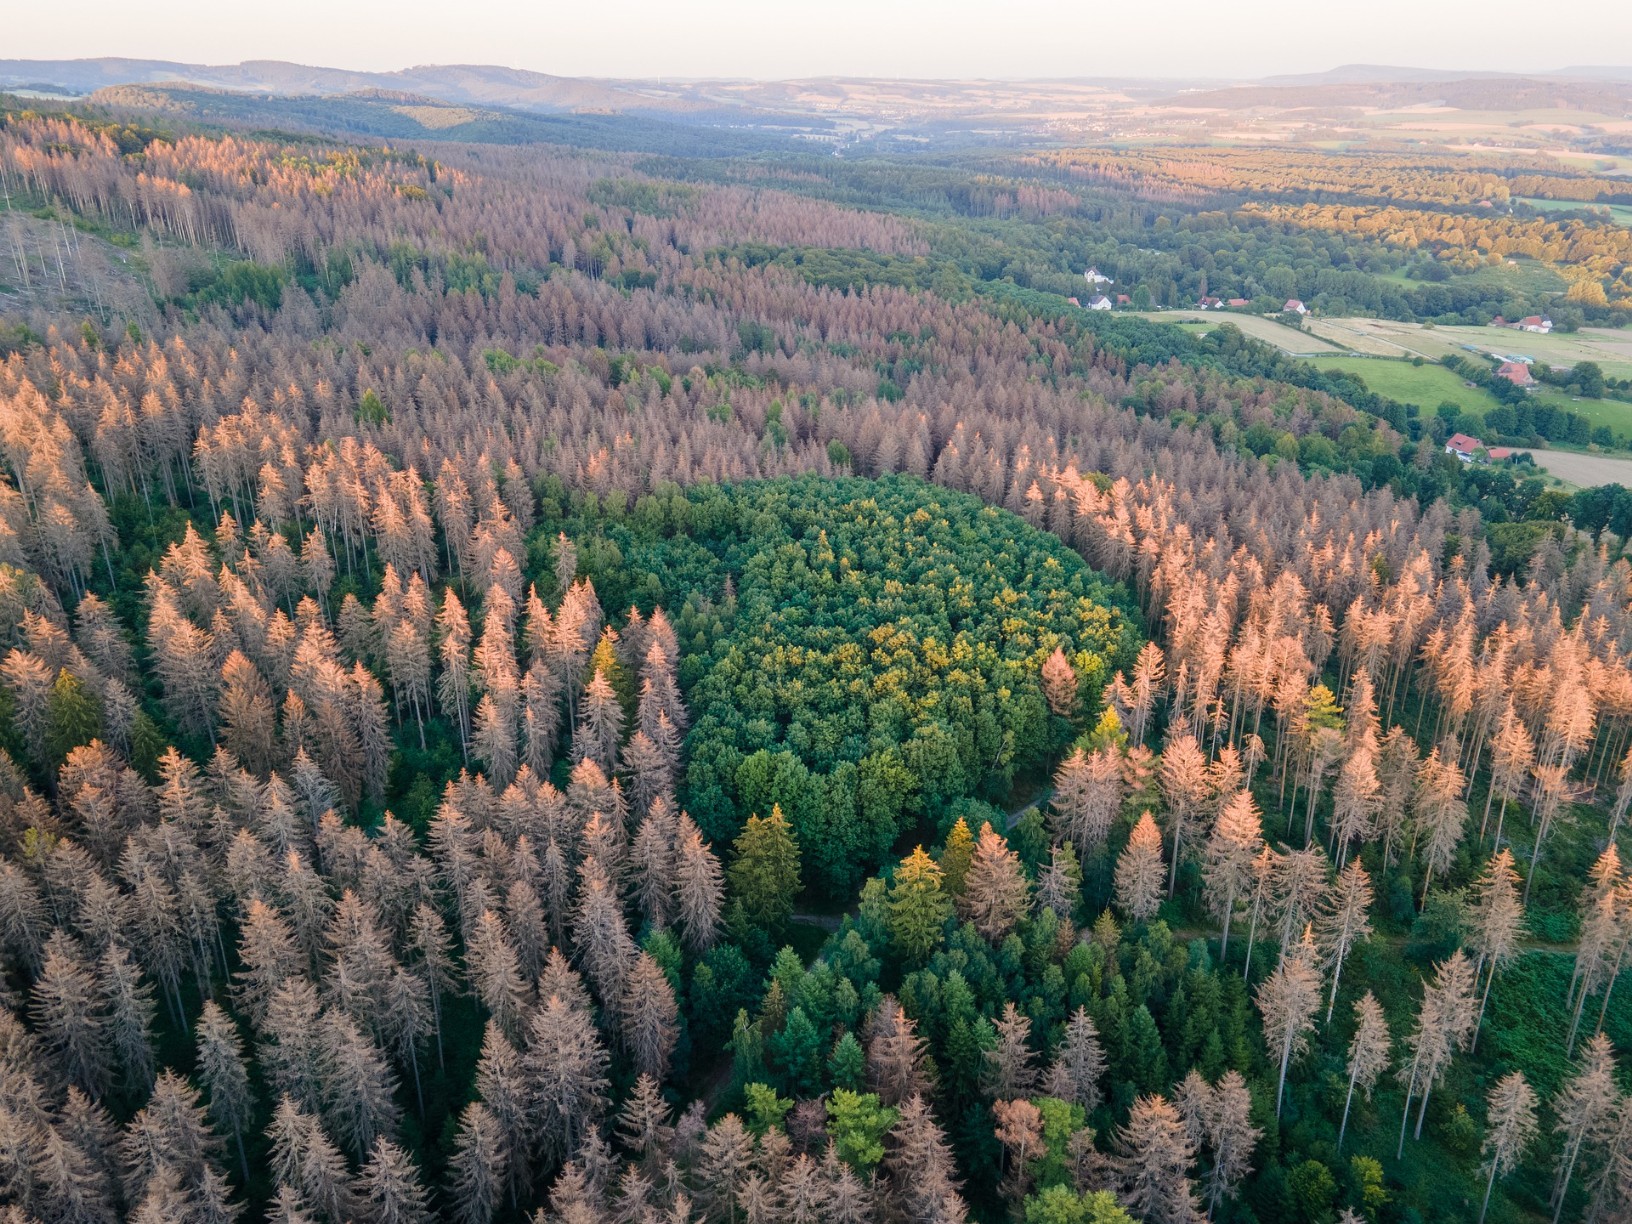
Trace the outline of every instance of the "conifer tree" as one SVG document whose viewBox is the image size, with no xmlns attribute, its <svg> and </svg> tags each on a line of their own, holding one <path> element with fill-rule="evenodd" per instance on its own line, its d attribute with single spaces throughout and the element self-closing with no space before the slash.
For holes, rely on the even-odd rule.
<svg viewBox="0 0 1632 1224">
<path fill-rule="evenodd" d="M 719 927 L 724 894 L 723 874 L 716 856 L 703 841 L 700 831 L 686 814 L 682 812 L 675 842 L 675 855 L 677 919 L 685 945 L 695 953 L 706 951 L 714 943 Z"/>
<path fill-rule="evenodd" d="M 1159 775 L 1167 828 L 1172 844 L 1172 861 L 1167 893 L 1171 899 L 1175 889 L 1178 869 L 1185 856 L 1190 828 L 1207 803 L 1212 789 L 1205 756 L 1195 738 L 1186 731 L 1170 735 L 1162 753 Z"/>
<path fill-rule="evenodd" d="M 1582 919 L 1571 984 L 1572 1017 L 1566 1049 L 1567 1053 L 1572 1052 L 1587 998 L 1604 989 L 1606 1006 L 1623 958 L 1628 935 L 1624 904 L 1621 896 L 1624 886 L 1619 884 L 1598 892 L 1595 900 L 1592 890 L 1584 890 L 1582 898 L 1586 911 Z"/>
<path fill-rule="evenodd" d="M 1029 907 L 1029 886 L 1017 855 L 987 822 L 981 828 L 974 855 L 964 881 L 964 890 L 958 901 L 959 912 L 991 943 L 999 943 L 1013 928 Z"/>
<path fill-rule="evenodd" d="M 453 589 L 449 587 L 443 592 L 443 603 L 437 619 L 440 644 L 438 649 L 441 669 L 437 682 L 437 697 L 443 713 L 453 721 L 459 733 L 461 747 L 468 761 L 471 733 L 470 702 L 470 664 L 471 630 L 467 613 Z"/>
<path fill-rule="evenodd" d="M 349 1016 L 331 1010 L 324 1015 L 323 1037 L 325 1052 L 323 1087 L 325 1104 L 324 1116 L 356 1161 L 363 1161 L 376 1138 L 395 1130 L 399 1112 L 394 1100 L 396 1081 L 374 1044 L 360 1032 Z"/>
<path fill-rule="evenodd" d="M 622 735 L 623 714 L 617 695 L 603 669 L 597 669 L 592 673 L 578 704 L 579 720 L 573 731 L 573 755 L 575 761 L 594 760 L 608 775 L 616 768 L 618 751 Z"/>
<path fill-rule="evenodd" d="M 1430 1092 L 1443 1075 L 1455 1049 L 1465 1046 L 1476 1020 L 1476 1011 L 1473 1001 L 1473 967 L 1461 950 L 1456 950 L 1450 957 L 1436 965 L 1434 980 L 1426 986 L 1413 1032 L 1407 1041 L 1412 1051 L 1412 1059 L 1400 1068 L 1400 1077 L 1407 1087 L 1398 1151 L 1402 1152 L 1411 1105 L 1420 1088 L 1420 1104 L 1414 1137 L 1419 1139 Z"/>
<path fill-rule="evenodd" d="M 995 1136 L 1003 1151 L 1007 1170 L 1004 1180 L 1003 1192 L 1017 1211 L 1030 1190 L 1032 1182 L 1030 1165 L 1043 1152 L 1043 1126 L 1041 1110 L 1028 1099 L 1000 1099 L 993 1102 L 992 1115 L 996 1121 Z"/>
<path fill-rule="evenodd" d="M 354 1215 L 355 1203 L 344 1158 L 325 1133 L 317 1119 L 303 1112 L 287 1097 L 282 1097 L 267 1132 L 271 1143 L 271 1169 L 274 1180 L 292 1190 L 296 1202 L 330 1224 L 338 1224 Z"/>
<path fill-rule="evenodd" d="M 1165 677 L 1165 662 L 1162 650 L 1154 641 L 1149 641 L 1141 649 L 1134 663 L 1132 686 L 1134 697 L 1129 728 L 1130 737 L 1136 744 L 1144 740 L 1146 727 Z"/>
<path fill-rule="evenodd" d="M 496 1160 L 501 1172 L 501 1181 L 508 1185 L 510 1197 L 516 1199 L 527 1192 L 531 1183 L 531 1170 L 526 1159 L 532 1136 L 528 1108 L 529 1089 L 519 1054 L 496 1021 L 489 1019 L 474 1077 L 477 1093 L 491 1123 L 498 1150 Z"/>
<path fill-rule="evenodd" d="M 637 957 L 637 949 L 627 929 L 620 901 L 594 857 L 586 857 L 580 868 L 581 878 L 578 903 L 573 922 L 573 939 L 579 961 L 609 1014 L 616 1013 L 623 998 L 626 982 Z"/>
<path fill-rule="evenodd" d="M 1337 1149 L 1341 1150 L 1355 1090 L 1359 1089 L 1369 1102 L 1372 1088 L 1390 1060 L 1390 1035 L 1382 1008 L 1369 989 L 1355 1004 L 1356 1029 L 1349 1045 L 1347 1059 L 1349 1081 L 1337 1144 Z"/>
<path fill-rule="evenodd" d="M 1106 1056 L 1095 1025 L 1084 1006 L 1079 1005 L 1066 1022 L 1064 1038 L 1056 1050 L 1046 1083 L 1048 1095 L 1079 1105 L 1088 1113 L 1092 1113 L 1101 1099 L 1100 1083 L 1107 1067 Z"/>
<path fill-rule="evenodd" d="M 951 916 L 952 906 L 942 887 L 942 869 L 918 846 L 898 867 L 891 882 L 889 896 L 889 921 L 891 941 L 909 964 L 922 964 L 940 943 L 945 922 Z"/>
<path fill-rule="evenodd" d="M 280 983 L 271 1000 L 259 1029 L 258 1060 L 274 1093 L 290 1096 L 302 1110 L 312 1112 L 320 1108 L 323 1094 L 325 1045 L 320 1024 L 321 1010 L 316 990 L 307 979 L 297 974 Z"/>
<path fill-rule="evenodd" d="M 1487 1099 L 1487 1129 L 1481 1150 L 1488 1170 L 1487 1184 L 1478 1223 L 1483 1224 L 1496 1178 L 1512 1171 L 1539 1130 L 1536 1114 L 1537 1098 L 1521 1072 L 1515 1071 L 1505 1076 L 1492 1087 Z"/>
<path fill-rule="evenodd" d="M 429 905 L 422 901 L 417 904 L 409 922 L 408 943 L 413 955 L 409 969 L 424 982 L 430 1001 L 433 1027 L 437 1043 L 439 1064 L 442 1058 L 441 1013 L 441 998 L 452 990 L 456 979 L 451 953 L 452 940 L 439 913 Z"/>
<path fill-rule="evenodd" d="M 104 1028 L 126 1080 L 140 1092 L 151 1091 L 155 1070 L 151 1030 L 155 1007 L 151 986 L 143 981 L 140 969 L 122 943 L 114 941 L 104 953 L 98 971 L 104 1006 Z"/>
<path fill-rule="evenodd" d="M 635 1085 L 618 1116 L 617 1133 L 624 1145 L 641 1160 L 643 1168 L 652 1169 L 667 1150 L 674 1137 L 673 1127 L 669 1123 L 670 1108 L 663 1098 L 660 1083 L 647 1074 L 637 1077 Z"/>
<path fill-rule="evenodd" d="M 962 1224 L 967 1210 L 960 1194 L 953 1151 L 923 1096 L 914 1095 L 901 1102 L 884 1161 L 891 1189 L 905 1218 L 918 1224 Z M 813 1213 L 813 1219 L 820 1219 L 819 1213 Z"/>
<path fill-rule="evenodd" d="M 470 752 L 487 766 L 489 776 L 499 785 L 507 784 L 513 776 L 518 762 L 518 752 L 516 728 L 510 696 L 501 690 L 499 700 L 492 691 L 484 693 L 476 707 Z"/>
<path fill-rule="evenodd" d="M 1207 1173 L 1204 1187 L 1208 1218 L 1212 1216 L 1221 1200 L 1234 1195 L 1241 1182 L 1251 1171 L 1252 1154 L 1263 1131 L 1251 1124 L 1252 1100 L 1245 1081 L 1238 1071 L 1226 1071 L 1214 1087 L 1206 1124 L 1207 1144 L 1212 1154 L 1212 1163 Z"/>
<path fill-rule="evenodd" d="M 667 1076 L 669 1060 L 679 1036 L 677 1025 L 678 1009 L 673 990 L 663 971 L 649 953 L 641 951 L 636 958 L 624 988 L 622 1011 L 624 1041 L 632 1056 L 637 1073 L 661 1083 Z"/>
<path fill-rule="evenodd" d="M 454 1141 L 454 1152 L 450 1161 L 448 1198 L 455 1219 L 462 1224 L 489 1224 L 501 1202 L 503 1182 L 508 1172 L 507 1160 L 497 1124 L 482 1102 L 477 1101 L 465 1106 Z"/>
<path fill-rule="evenodd" d="M 1524 929 L 1524 909 L 1518 889 L 1518 878 L 1510 851 L 1504 848 L 1498 850 L 1474 885 L 1474 903 L 1471 907 L 1472 927 L 1470 946 L 1476 954 L 1475 974 L 1484 971 L 1485 981 L 1481 993 L 1473 1040 L 1476 1045 L 1491 987 L 1497 973 L 1517 955 L 1519 941 Z"/>
<path fill-rule="evenodd" d="M 1253 864 L 1263 847 L 1260 815 L 1249 791 L 1241 790 L 1229 799 L 1222 809 L 1207 847 L 1204 875 L 1204 892 L 1210 911 L 1224 923 L 1220 959 L 1225 959 L 1237 901 L 1250 894 L 1254 876 Z"/>
<path fill-rule="evenodd" d="M 1423 904 L 1432 878 L 1448 871 L 1465 831 L 1467 810 L 1464 798 L 1465 780 L 1453 753 L 1442 754 L 1436 746 L 1424 761 L 1418 773 L 1413 799 L 1415 819 L 1415 839 L 1419 847 L 1424 870 Z"/>
<path fill-rule="evenodd" d="M 236 1025 L 214 1001 L 206 999 L 196 1027 L 198 1079 L 207 1096 L 209 1115 L 219 1131 L 231 1137 L 239 1155 L 240 1169 L 246 1181 L 249 1175 L 243 1135 L 253 1115 L 253 1101 L 240 1037 Z"/>
<path fill-rule="evenodd" d="M 955 900 L 962 895 L 968 871 L 973 860 L 975 849 L 975 839 L 965 819 L 960 815 L 949 831 L 938 859 L 943 875 L 943 882 L 948 895 Z"/>
<path fill-rule="evenodd" d="M 235 1003 L 258 1026 L 275 991 L 287 977 L 296 972 L 302 959 L 289 928 L 277 911 L 258 897 L 250 900 L 240 932 L 238 984 Z"/>
<path fill-rule="evenodd" d="M 1534 743 L 1524 723 L 1517 717 L 1510 699 L 1502 715 L 1491 745 L 1491 779 L 1481 831 L 1483 837 L 1493 796 L 1501 797 L 1493 843 L 1500 848 L 1507 804 L 1521 793 L 1536 759 Z"/>
<path fill-rule="evenodd" d="M 1051 847 L 1048 864 L 1039 872 L 1036 882 L 1036 899 L 1039 909 L 1051 912 L 1059 921 L 1061 932 L 1074 931 L 1075 914 L 1081 901 L 1082 872 L 1072 844 L 1063 842 Z"/>
<path fill-rule="evenodd" d="M 995 1100 L 1009 1100 L 1031 1096 L 1037 1087 L 1038 1077 L 1034 1053 L 1030 1047 L 1031 1020 L 1016 1008 L 1013 1002 L 1007 1002 L 1001 1017 L 994 1023 L 997 1039 L 994 1047 L 986 1051 L 983 1081 L 986 1094 Z"/>
<path fill-rule="evenodd" d="M 593 1028 L 558 995 L 550 995 L 535 1008 L 530 1019 L 529 1041 L 523 1062 L 529 1093 L 528 1113 L 534 1128 L 534 1141 L 547 1170 L 575 1157 L 585 1136 L 597 1124 L 606 1104 L 608 1058 Z"/>
<path fill-rule="evenodd" d="M 1363 742 L 1354 747 L 1340 769 L 1333 793 L 1333 811 L 1331 823 L 1331 841 L 1336 862 L 1340 869 L 1345 862 L 1351 845 L 1371 839 L 1377 814 L 1382 805 L 1382 787 L 1377 775 L 1374 750 L 1369 743 Z"/>
<path fill-rule="evenodd" d="M 885 996 L 871 1019 L 871 1031 L 867 1052 L 867 1084 L 885 1105 L 894 1105 L 914 1095 L 926 1095 L 932 1087 L 933 1067 L 928 1057 L 926 1041 L 918 1034 L 916 1022 L 904 1014 L 894 997 Z"/>
<path fill-rule="evenodd" d="M 1122 800 L 1121 759 L 1115 748 L 1108 746 L 1089 752 L 1079 747 L 1059 766 L 1054 779 L 1054 792 L 1051 798 L 1052 821 L 1056 838 L 1072 840 L 1081 859 L 1087 859 L 1105 842 Z"/>
<path fill-rule="evenodd" d="M 489 1012 L 509 1034 L 519 1033 L 527 1007 L 527 986 L 521 974 L 518 955 L 501 918 L 491 910 L 485 908 L 478 917 L 466 951 L 468 973 L 472 988 Z"/>
<path fill-rule="evenodd" d="M 1588 1040 L 1574 1077 L 1565 1082 L 1551 1104 L 1557 1121 L 1553 1130 L 1562 1138 L 1552 1198 L 1555 1224 L 1562 1216 L 1572 1178 L 1583 1152 L 1606 1144 L 1613 1132 L 1622 1097 L 1617 1081 L 1613 1050 L 1607 1037 L 1600 1033 Z"/>
<path fill-rule="evenodd" d="M 1280 1115 L 1288 1068 L 1292 1060 L 1307 1048 L 1309 1032 L 1313 1029 L 1322 991 L 1316 950 L 1311 929 L 1306 928 L 1302 940 L 1285 951 L 1273 971 L 1259 986 L 1255 1000 L 1263 1020 L 1266 1047 L 1278 1065 L 1276 1116 Z"/>
<path fill-rule="evenodd" d="M 376 1140 L 371 1154 L 358 1179 L 359 1220 L 374 1224 L 426 1224 L 431 1218 L 424 1189 L 413 1161 L 401 1148 L 383 1136 Z"/>
<path fill-rule="evenodd" d="M 1197 1153 L 1175 1108 L 1161 1095 L 1138 1097 L 1134 1102 L 1126 1124 L 1118 1133 L 1114 1165 L 1120 1201 L 1132 1215 L 1151 1224 L 1197 1224 L 1203 1218 L 1198 1210 L 1190 1175 Z"/>
<path fill-rule="evenodd" d="M 1128 918 L 1138 922 L 1153 916 L 1161 904 L 1163 870 L 1161 843 L 1161 833 L 1147 810 L 1141 816 L 1131 832 L 1130 840 L 1118 858 L 1114 875 L 1114 892 L 1118 906 Z"/>
<path fill-rule="evenodd" d="M 103 1014 L 103 1001 L 94 976 L 81 958 L 72 938 L 59 928 L 46 943 L 42 970 L 34 985 L 29 1011 L 42 1044 L 56 1059 L 69 1080 L 94 1099 L 100 1098 L 108 1085 L 110 1072 Z"/>
<path fill-rule="evenodd" d="M 774 938 L 779 937 L 793 911 L 794 900 L 801 888 L 799 846 L 779 805 L 774 805 L 769 816 L 750 815 L 734 846 L 735 856 L 728 874 L 733 913 L 756 928 L 767 932 Z"/>
<path fill-rule="evenodd" d="M 1333 973 L 1326 1020 L 1330 1024 L 1344 962 L 1353 947 L 1369 938 L 1372 931 L 1369 914 L 1373 893 L 1369 877 L 1358 858 L 1349 863 L 1339 874 L 1337 882 L 1327 900 L 1327 907 L 1316 922 L 1323 954 Z"/>
<path fill-rule="evenodd" d="M 1061 648 L 1057 646 L 1044 662 L 1041 671 L 1041 686 L 1050 712 L 1059 717 L 1070 719 L 1076 715 L 1078 699 L 1078 677 Z"/>
</svg>

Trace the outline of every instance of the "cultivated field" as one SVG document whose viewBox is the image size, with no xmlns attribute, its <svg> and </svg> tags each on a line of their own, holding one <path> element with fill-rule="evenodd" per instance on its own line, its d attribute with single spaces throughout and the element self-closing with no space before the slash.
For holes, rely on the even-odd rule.
<svg viewBox="0 0 1632 1224">
<path fill-rule="evenodd" d="M 1632 487 L 1632 458 L 1608 456 L 1567 451 L 1538 449 L 1530 452 L 1537 465 L 1552 475 L 1570 484 L 1582 487 L 1616 483 Z"/>
<path fill-rule="evenodd" d="M 1171 310 L 1145 313 L 1141 316 L 1160 323 L 1200 323 L 1215 326 L 1227 323 L 1236 326 L 1247 336 L 1272 344 L 1293 356 L 1330 355 L 1340 352 L 1340 346 L 1262 316 L 1241 313 L 1207 312 L 1196 310 Z"/>
<path fill-rule="evenodd" d="M 1587 328 L 1575 333 L 1542 335 L 1490 327 L 1436 326 L 1369 318 L 1320 318 L 1306 324 L 1309 331 L 1342 349 L 1377 356 L 1409 357 L 1419 355 L 1435 361 L 1445 354 L 1465 352 L 1468 344 L 1480 351 L 1527 356 L 1557 366 L 1570 366 L 1582 360 L 1596 361 L 1606 373 L 1619 377 L 1632 376 L 1632 331 Z"/>
</svg>

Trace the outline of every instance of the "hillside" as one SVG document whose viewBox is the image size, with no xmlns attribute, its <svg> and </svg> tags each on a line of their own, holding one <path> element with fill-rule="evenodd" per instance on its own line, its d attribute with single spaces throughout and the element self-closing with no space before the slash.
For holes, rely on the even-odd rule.
<svg viewBox="0 0 1632 1224">
<path fill-rule="evenodd" d="M 1632 873 L 1632 488 L 1562 488 L 1528 465 L 1448 451 L 1453 433 L 1580 454 L 1584 472 L 1632 449 L 1632 378 L 1620 363 L 1632 310 L 1629 229 L 1596 212 L 1543 216 L 1524 200 L 1615 201 L 1625 185 L 1613 155 L 1223 140 L 1108 142 L 1062 124 L 1033 146 L 1046 89 L 1152 124 L 1132 95 L 1083 83 L 815 81 L 746 87 L 822 118 L 926 108 L 817 146 L 636 114 L 538 113 L 368 82 L 334 95 L 139 81 L 78 101 L 0 98 L 0 1224 L 1511 1224 L 1632 1219 Z M 1342 356 L 1366 332 L 1446 350 L 1440 365 Z M 1546 334 L 1492 325 L 1546 311 Z"/>
</svg>

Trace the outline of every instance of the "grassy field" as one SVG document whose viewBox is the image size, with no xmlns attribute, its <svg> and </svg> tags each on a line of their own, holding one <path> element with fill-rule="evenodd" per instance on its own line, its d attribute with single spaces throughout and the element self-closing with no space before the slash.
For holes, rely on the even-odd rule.
<svg viewBox="0 0 1632 1224">
<path fill-rule="evenodd" d="M 1202 326 L 1187 326 L 1187 330 L 1206 331 L 1225 323 L 1233 324 L 1248 336 L 1271 344 L 1294 356 L 1323 354 L 1332 355 L 1339 351 L 1338 345 L 1262 316 L 1230 312 L 1206 312 L 1191 310 L 1170 310 L 1144 313 L 1141 317 L 1157 322 Z"/>
<path fill-rule="evenodd" d="M 1607 209 L 1612 219 L 1622 225 L 1632 226 L 1632 207 L 1621 205 L 1611 205 L 1593 204 L 1585 202 L 1521 197 L 1517 201 L 1530 205 L 1540 211 L 1547 212 L 1566 212 L 1590 208 Z"/>
<path fill-rule="evenodd" d="M 1595 425 L 1605 425 L 1622 437 L 1632 437 L 1632 403 L 1614 400 L 1576 398 L 1556 389 L 1534 391 L 1533 398 L 1536 402 L 1544 402 L 1585 416 Z"/>
<path fill-rule="evenodd" d="M 1457 326 L 1431 327 L 1422 324 L 1365 318 L 1319 318 L 1307 323 L 1309 331 L 1343 349 L 1378 356 L 1423 356 L 1433 361 L 1448 353 L 1464 353 L 1464 345 L 1473 345 L 1481 352 L 1523 355 L 1557 366 L 1570 366 L 1585 359 L 1599 363 L 1605 373 L 1618 377 L 1632 376 L 1632 331 L 1588 328 L 1575 333 L 1541 335 L 1498 328 Z"/>
<path fill-rule="evenodd" d="M 1425 413 L 1431 413 L 1443 402 L 1455 403 L 1461 410 L 1480 416 L 1497 402 L 1485 389 L 1467 386 L 1454 372 L 1431 362 L 1418 367 L 1409 361 L 1377 357 L 1318 356 L 1306 359 L 1320 369 L 1340 371 L 1358 376 L 1371 390 L 1403 403 L 1416 404 Z M 1533 392 L 1533 401 L 1551 404 L 1587 417 L 1594 425 L 1605 425 L 1622 437 L 1632 437 L 1632 404 L 1615 400 L 1575 398 L 1555 388 Z"/>
<path fill-rule="evenodd" d="M 1495 399 L 1479 387 L 1470 387 L 1450 370 L 1433 363 L 1417 366 L 1408 361 L 1376 357 L 1318 356 L 1309 359 L 1310 363 L 1324 370 L 1355 374 L 1373 391 L 1403 403 L 1418 405 L 1425 414 L 1432 413 L 1441 403 L 1450 402 L 1469 413 L 1479 414 L 1496 405 Z"/>
</svg>

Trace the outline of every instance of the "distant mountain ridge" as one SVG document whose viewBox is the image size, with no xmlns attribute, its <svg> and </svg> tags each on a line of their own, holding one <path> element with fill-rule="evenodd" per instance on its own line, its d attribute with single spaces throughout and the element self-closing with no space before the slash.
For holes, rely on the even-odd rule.
<svg viewBox="0 0 1632 1224">
<path fill-rule="evenodd" d="M 106 57 L 68 60 L 0 59 L 0 89 L 54 86 L 85 95 L 108 86 L 182 83 L 212 88 L 288 96 L 353 94 L 369 89 L 418 94 L 469 105 L 500 106 L 543 112 L 701 112 L 719 108 L 718 99 L 702 96 L 708 84 L 737 84 L 748 97 L 776 86 L 855 82 L 861 79 L 838 76 L 791 82 L 624 80 L 567 77 L 496 65 L 420 65 L 386 73 L 299 64 L 274 60 L 252 60 L 230 65 L 204 65 L 165 60 Z M 1495 79 L 1575 83 L 1632 81 L 1632 66 L 1574 67 L 1532 72 L 1467 71 L 1352 63 L 1317 72 L 1237 79 L 1236 86 L 1261 89 L 1381 86 L 1406 87 Z M 1222 80 L 1188 81 L 1150 79 L 1138 81 L 1148 86 L 1218 88 Z"/>
<path fill-rule="evenodd" d="M 81 60 L 0 60 L 0 87 L 36 87 L 50 83 L 81 94 L 119 85 L 185 84 L 209 88 L 288 96 L 345 95 L 371 89 L 428 96 L 471 105 L 502 106 L 542 112 L 668 112 L 706 109 L 688 98 L 647 96 L 637 86 L 564 77 L 498 66 L 450 65 L 415 67 L 393 72 L 369 72 L 302 65 L 277 61 L 248 61 L 235 65 L 197 65 L 173 61 L 105 58 Z"/>
</svg>

